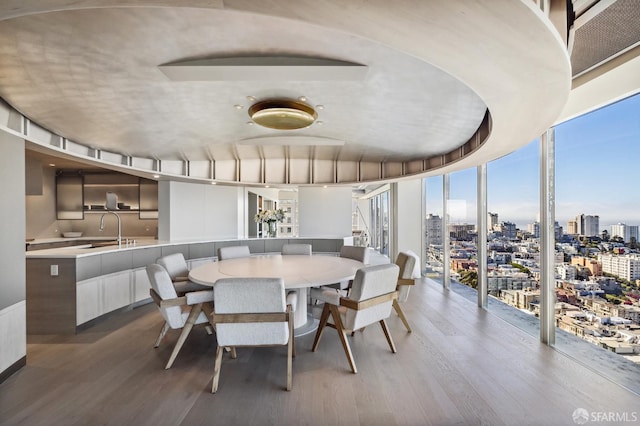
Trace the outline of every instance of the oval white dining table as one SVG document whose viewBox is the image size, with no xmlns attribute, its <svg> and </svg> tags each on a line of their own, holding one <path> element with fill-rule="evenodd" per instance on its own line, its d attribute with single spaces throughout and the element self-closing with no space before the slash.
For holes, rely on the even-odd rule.
<svg viewBox="0 0 640 426">
<path fill-rule="evenodd" d="M 357 270 L 363 267 L 363 263 L 352 259 L 327 255 L 286 255 L 275 254 L 271 255 L 256 255 L 247 257 L 223 260 L 198 266 L 192 269 L 189 274 L 189 280 L 204 285 L 213 286 L 218 279 L 240 277 L 280 277 L 284 279 L 285 290 L 295 290 L 298 294 L 298 302 L 294 316 L 294 326 L 296 330 L 296 335 L 301 335 L 311 331 L 315 328 L 313 319 L 307 315 L 307 294 L 309 288 L 346 281 L 353 279 Z"/>
</svg>

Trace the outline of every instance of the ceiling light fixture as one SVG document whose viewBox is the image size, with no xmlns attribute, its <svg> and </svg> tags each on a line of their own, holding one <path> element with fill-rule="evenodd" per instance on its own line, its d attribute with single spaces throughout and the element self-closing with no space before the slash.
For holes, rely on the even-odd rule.
<svg viewBox="0 0 640 426">
<path fill-rule="evenodd" d="M 317 119 L 317 113 L 312 107 L 304 103 L 295 100 L 285 99 L 269 99 L 257 103 L 251 106 L 248 111 L 249 115 L 254 122 L 264 127 L 279 130 L 291 130 L 304 128 L 310 126 Z"/>
</svg>

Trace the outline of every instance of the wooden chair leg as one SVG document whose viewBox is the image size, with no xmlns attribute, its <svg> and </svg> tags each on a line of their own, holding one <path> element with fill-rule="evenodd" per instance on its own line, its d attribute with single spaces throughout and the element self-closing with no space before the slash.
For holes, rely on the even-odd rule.
<svg viewBox="0 0 640 426">
<path fill-rule="evenodd" d="M 213 306 L 209 303 L 203 303 L 202 306 L 202 310 L 207 318 L 210 326 L 215 330 L 215 324 L 213 320 Z"/>
<path fill-rule="evenodd" d="M 312 348 L 312 351 L 315 351 L 318 345 L 324 329 L 327 323 L 330 313 L 329 303 L 325 303 L 323 309 L 318 327 L 314 340 Z"/>
<path fill-rule="evenodd" d="M 408 332 L 412 332 L 411 328 L 396 298 L 393 301 L 393 307 L 403 323 Z"/>
<path fill-rule="evenodd" d="M 288 322 L 289 328 L 288 357 L 287 355 L 287 386 L 286 388 L 289 392 L 292 388 L 292 359 L 294 355 L 295 351 L 294 346 L 293 323 L 293 319 L 290 311 L 290 313 Z"/>
<path fill-rule="evenodd" d="M 396 353 L 396 349 L 394 343 L 390 334 L 388 328 L 384 319 L 379 321 L 391 350 L 394 353 Z"/>
<path fill-rule="evenodd" d="M 166 334 L 170 327 L 168 322 L 165 322 L 156 341 L 154 346 L 155 348 L 159 347 L 160 344 L 162 340 Z"/>
<path fill-rule="evenodd" d="M 348 342 L 346 333 L 343 325 L 341 319 L 337 306 L 333 305 L 330 305 L 330 311 L 333 318 L 336 329 L 351 368 L 353 373 L 357 373 L 357 370 L 350 347 Z"/>
<path fill-rule="evenodd" d="M 295 342 L 294 330 L 293 317 L 293 313 L 289 311 L 289 333 L 291 342 L 292 350 L 292 357 L 296 357 Z"/>
<path fill-rule="evenodd" d="M 192 308 L 172 353 L 166 366 L 165 365 L 165 369 L 169 369 L 172 365 L 180 350 L 194 325 L 196 320 L 198 316 L 202 310 L 202 304 L 195 304 Z"/>
<path fill-rule="evenodd" d="M 216 393 L 217 391 L 221 366 L 222 356 L 224 351 L 223 347 L 219 346 L 218 346 L 216 351 L 216 355 L 214 369 L 214 373 L 212 385 L 212 393 Z"/>
</svg>

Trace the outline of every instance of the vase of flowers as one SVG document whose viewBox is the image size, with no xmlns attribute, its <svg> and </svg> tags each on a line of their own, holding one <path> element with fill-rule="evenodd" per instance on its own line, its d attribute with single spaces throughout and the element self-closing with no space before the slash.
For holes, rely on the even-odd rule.
<svg viewBox="0 0 640 426">
<path fill-rule="evenodd" d="M 255 215 L 254 219 L 256 223 L 265 223 L 267 226 L 268 237 L 275 237 L 277 233 L 277 222 L 283 222 L 284 218 L 284 211 L 281 209 L 272 209 L 270 210 L 264 210 L 260 212 Z"/>
</svg>

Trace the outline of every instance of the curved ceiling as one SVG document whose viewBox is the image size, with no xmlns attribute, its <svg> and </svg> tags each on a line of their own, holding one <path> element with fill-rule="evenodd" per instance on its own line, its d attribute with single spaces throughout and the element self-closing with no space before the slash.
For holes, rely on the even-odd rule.
<svg viewBox="0 0 640 426">
<path fill-rule="evenodd" d="M 459 168 L 507 154 L 540 135 L 555 120 L 569 94 L 570 70 L 566 48 L 531 1 L 500 0 L 488 2 L 447 1 L 433 2 L 411 1 L 328 2 L 302 1 L 135 1 L 103 1 L 26 1 L 14 6 L 0 6 L 0 96 L 29 120 L 76 145 L 88 147 L 87 156 L 99 161 L 121 155 L 117 165 L 144 171 L 143 159 L 152 159 L 150 170 L 180 177 L 243 183 L 348 183 L 426 174 L 434 170 Z M 254 102 L 272 98 L 300 99 L 315 108 L 319 118 L 312 126 L 297 130 L 273 130 L 254 125 L 246 112 Z M 202 74 L 168 74 L 164 66 L 202 64 Z M 284 67 L 271 69 L 270 58 L 295 58 Z M 47 148 L 65 152 L 66 144 Z M 181 164 L 176 171 L 166 165 Z"/>
</svg>

